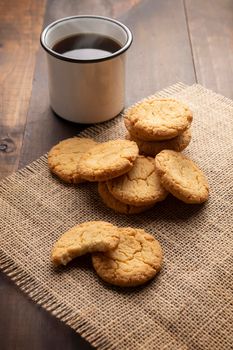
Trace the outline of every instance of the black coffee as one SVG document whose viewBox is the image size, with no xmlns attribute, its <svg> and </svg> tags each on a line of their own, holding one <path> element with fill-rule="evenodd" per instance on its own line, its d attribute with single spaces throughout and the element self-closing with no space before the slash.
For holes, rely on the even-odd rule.
<svg viewBox="0 0 233 350">
<path fill-rule="evenodd" d="M 54 45 L 52 49 L 58 53 L 67 57 L 72 58 L 86 60 L 103 58 L 109 56 L 113 53 L 121 49 L 120 44 L 111 38 L 97 34 L 90 33 L 78 34 L 67 37 L 61 40 Z"/>
</svg>

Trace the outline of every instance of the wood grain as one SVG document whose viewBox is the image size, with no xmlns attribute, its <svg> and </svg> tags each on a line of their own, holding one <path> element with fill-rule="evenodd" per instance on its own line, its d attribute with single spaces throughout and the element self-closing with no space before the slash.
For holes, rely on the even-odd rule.
<svg viewBox="0 0 233 350">
<path fill-rule="evenodd" d="M 35 53 L 38 47 L 38 37 L 40 32 L 43 19 L 44 9 L 44 1 L 21 0 L 20 3 L 15 0 L 2 0 L 0 3 L 0 92 L 1 96 L 0 109 L 0 159 L 1 165 L 0 178 L 4 177 L 17 169 L 19 160 L 28 109 L 35 63 Z"/>
<path fill-rule="evenodd" d="M 2 274 L 0 280 L 0 350 L 49 350 L 53 349 L 58 350 L 72 350 L 74 349 L 87 350 L 94 349 L 90 345 L 69 327 L 62 323 L 39 306 L 34 303 L 24 294 L 16 288 L 14 284 L 7 277 Z"/>
<path fill-rule="evenodd" d="M 119 18 L 133 30 L 134 40 L 132 47 L 128 55 L 127 78 L 127 87 L 126 104 L 129 105 L 146 96 L 152 94 L 156 91 L 180 81 L 187 84 L 195 83 L 195 76 L 189 39 L 183 4 L 183 0 L 169 0 L 155 1 L 152 0 L 148 1 L 142 1 L 138 6 L 133 9 L 129 15 L 125 15 Z"/>
<path fill-rule="evenodd" d="M 195 77 L 184 9 L 182 0 L 162 0 L 132 1 L 126 2 L 122 0 L 117 2 L 113 0 L 107 2 L 107 7 L 105 1 L 96 1 L 93 7 L 93 1 L 89 0 L 78 2 L 74 0 L 68 2 L 64 0 L 49 1 L 45 18 L 45 25 L 61 17 L 77 14 L 91 14 L 111 16 L 120 20 L 131 28 L 134 36 L 134 42 L 128 53 L 126 96 L 126 105 L 133 103 L 139 99 L 178 81 L 189 83 L 195 82 Z M 83 126 L 72 124 L 54 116 L 49 107 L 45 54 L 41 48 L 38 53 L 34 84 L 20 163 L 20 167 L 24 166 L 46 152 L 61 139 L 75 135 L 82 130 Z"/>
<path fill-rule="evenodd" d="M 185 0 L 186 10 L 192 48 L 195 67 L 198 82 L 206 87 L 224 95 L 225 97 L 233 98 L 233 12 L 233 0 L 203 0 Z"/>
</svg>

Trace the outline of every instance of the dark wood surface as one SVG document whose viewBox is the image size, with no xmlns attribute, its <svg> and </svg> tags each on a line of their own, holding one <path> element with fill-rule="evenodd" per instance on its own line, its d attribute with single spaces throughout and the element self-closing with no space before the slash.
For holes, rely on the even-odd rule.
<svg viewBox="0 0 233 350">
<path fill-rule="evenodd" d="M 0 108 L 0 177 L 2 178 L 32 161 L 44 153 L 59 140 L 76 134 L 85 127 L 67 122 L 53 115 L 49 107 L 45 55 L 39 45 L 39 34 L 43 25 L 61 17 L 78 14 L 93 14 L 110 16 L 118 19 L 130 27 L 134 36 L 134 42 L 128 54 L 126 97 L 126 106 L 141 98 L 178 81 L 190 84 L 197 82 L 233 99 L 233 0 L 227 0 L 117 0 L 49 0 L 45 1 L 29 0 L 0 0 L 0 89 L 1 93 Z M 24 295 L 8 278 L 0 274 L 0 350 L 6 350 L 87 349 L 92 347 L 72 330 L 50 315 Z"/>
<path fill-rule="evenodd" d="M 38 37 L 43 23 L 44 9 L 44 1 L 25 0 L 21 0 L 20 3 L 15 0 L 0 0 L 0 92 L 1 96 L 0 103 L 0 178 L 4 177 L 17 169 L 19 161 L 26 122 L 29 103 L 30 98 L 36 58 L 36 52 L 38 48 Z"/>
</svg>

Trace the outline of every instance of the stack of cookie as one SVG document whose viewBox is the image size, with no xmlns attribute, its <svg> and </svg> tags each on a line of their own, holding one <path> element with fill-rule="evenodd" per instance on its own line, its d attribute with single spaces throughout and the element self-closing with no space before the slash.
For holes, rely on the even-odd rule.
<svg viewBox="0 0 233 350">
<path fill-rule="evenodd" d="M 189 128 L 192 121 L 192 113 L 188 107 L 179 101 L 172 99 L 159 99 L 152 97 L 142 101 L 131 107 L 125 112 L 124 117 L 125 125 L 129 133 L 126 137 L 128 139 L 136 142 L 139 148 L 140 154 L 148 155 L 153 157 L 164 149 L 174 150 L 180 152 L 187 147 L 191 139 L 191 133 Z"/>
<path fill-rule="evenodd" d="M 112 284 L 123 287 L 131 287 L 140 285 L 148 281 L 154 277 L 161 268 L 163 257 L 162 249 L 158 241 L 152 236 L 141 229 L 137 229 L 128 227 L 124 228 L 119 228 L 107 222 L 101 221 L 90 221 L 75 226 L 61 236 L 56 242 L 52 250 L 51 258 L 54 265 L 65 265 L 75 258 L 88 253 L 92 253 L 92 262 L 95 270 L 100 277 L 105 281 Z"/>
<path fill-rule="evenodd" d="M 51 171 L 64 181 L 70 183 L 77 183 L 87 181 L 98 182 L 98 191 L 104 203 L 110 208 L 120 213 L 129 214 L 141 213 L 150 208 L 156 203 L 165 199 L 169 192 L 186 203 L 201 203 L 208 199 L 208 183 L 200 169 L 190 160 L 179 152 L 187 146 L 191 138 L 189 127 L 192 121 L 192 114 L 188 107 L 173 99 L 160 99 L 150 98 L 128 109 L 124 117 L 125 124 L 130 133 L 129 140 L 112 140 L 102 143 L 98 143 L 92 139 L 75 137 L 61 142 L 52 148 L 48 155 L 48 163 Z"/>
</svg>

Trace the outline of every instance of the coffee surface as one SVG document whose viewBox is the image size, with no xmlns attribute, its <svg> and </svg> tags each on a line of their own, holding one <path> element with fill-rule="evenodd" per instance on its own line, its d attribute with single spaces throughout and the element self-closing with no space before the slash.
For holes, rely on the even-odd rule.
<svg viewBox="0 0 233 350">
<path fill-rule="evenodd" d="M 56 52 L 66 57 L 84 60 L 89 60 L 103 58 L 110 56 L 113 53 L 121 49 L 120 44 L 111 38 L 109 37 L 93 33 L 82 33 L 67 37 L 57 42 L 52 48 Z"/>
</svg>

